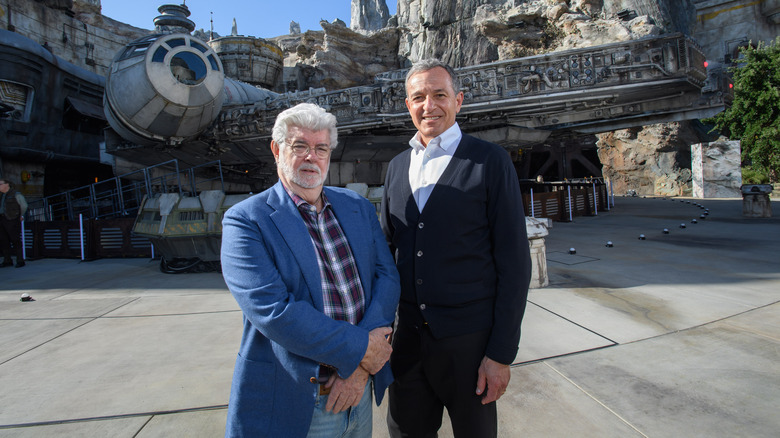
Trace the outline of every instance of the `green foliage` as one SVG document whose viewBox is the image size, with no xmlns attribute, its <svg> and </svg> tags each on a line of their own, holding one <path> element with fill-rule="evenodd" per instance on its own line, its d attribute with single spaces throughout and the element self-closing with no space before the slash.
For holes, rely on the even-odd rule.
<svg viewBox="0 0 780 438">
<path fill-rule="evenodd" d="M 750 166 L 742 166 L 742 184 L 768 184 L 770 180 L 769 176 L 765 173 L 761 171 L 757 170 Z"/>
<path fill-rule="evenodd" d="M 742 159 L 743 165 L 752 166 L 752 172 L 767 174 L 772 182 L 777 182 L 780 178 L 780 36 L 772 44 L 759 43 L 757 47 L 743 48 L 741 52 L 743 56 L 737 60 L 737 66 L 729 70 L 733 77 L 734 91 L 734 101 L 728 109 L 705 121 L 713 124 L 724 135 L 732 139 L 741 139 Z"/>
</svg>

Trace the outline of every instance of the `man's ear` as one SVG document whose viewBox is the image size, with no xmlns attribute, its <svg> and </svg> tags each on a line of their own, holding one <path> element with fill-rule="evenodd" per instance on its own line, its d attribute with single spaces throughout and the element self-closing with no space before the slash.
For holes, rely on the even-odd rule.
<svg viewBox="0 0 780 438">
<path fill-rule="evenodd" d="M 280 150 L 279 146 L 273 139 L 270 144 L 270 147 L 273 155 L 276 161 L 278 161 Z"/>
</svg>

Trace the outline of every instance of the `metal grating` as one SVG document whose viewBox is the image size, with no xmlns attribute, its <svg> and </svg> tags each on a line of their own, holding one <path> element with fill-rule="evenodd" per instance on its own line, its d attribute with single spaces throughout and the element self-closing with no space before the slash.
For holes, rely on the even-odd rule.
<svg viewBox="0 0 780 438">
<path fill-rule="evenodd" d="M 62 236 L 60 230 L 56 229 L 46 229 L 43 234 L 43 247 L 46 249 L 58 249 L 62 247 Z"/>
<path fill-rule="evenodd" d="M 124 240 L 123 233 L 121 228 L 110 227 L 106 227 L 101 229 L 100 234 L 100 244 L 102 248 L 107 249 L 122 249 Z"/>
</svg>

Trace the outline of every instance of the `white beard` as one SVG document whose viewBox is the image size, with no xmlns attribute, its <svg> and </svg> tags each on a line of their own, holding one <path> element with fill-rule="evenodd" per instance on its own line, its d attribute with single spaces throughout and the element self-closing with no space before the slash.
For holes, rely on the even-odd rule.
<svg viewBox="0 0 780 438">
<path fill-rule="evenodd" d="M 299 166 L 298 171 L 295 171 L 286 161 L 280 152 L 277 164 L 287 179 L 292 182 L 304 188 L 309 189 L 315 188 L 323 185 L 327 174 L 323 175 L 320 168 L 313 164 L 304 162 Z M 312 170 L 317 172 L 317 175 L 307 175 L 301 174 L 300 170 Z"/>
</svg>

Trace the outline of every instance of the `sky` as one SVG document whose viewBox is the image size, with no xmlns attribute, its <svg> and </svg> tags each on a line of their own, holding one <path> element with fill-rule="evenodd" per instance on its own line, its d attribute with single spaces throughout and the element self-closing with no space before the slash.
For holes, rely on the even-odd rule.
<svg viewBox="0 0 780 438">
<path fill-rule="evenodd" d="M 213 29 L 222 36 L 231 35 L 233 18 L 236 18 L 238 35 L 270 38 L 288 34 L 291 20 L 300 23 L 301 31 L 322 29 L 319 23 L 321 19 L 330 22 L 338 18 L 350 26 L 351 0 L 183 0 L 191 13 L 188 18 L 197 24 L 195 28 L 208 31 L 211 27 L 210 21 L 213 16 Z M 160 14 L 157 9 L 161 4 L 181 4 L 181 0 L 101 0 L 102 14 L 118 21 L 149 30 L 154 28 L 153 19 Z M 396 13 L 396 0 L 386 0 L 391 15 Z"/>
</svg>

